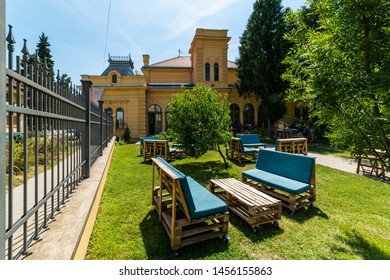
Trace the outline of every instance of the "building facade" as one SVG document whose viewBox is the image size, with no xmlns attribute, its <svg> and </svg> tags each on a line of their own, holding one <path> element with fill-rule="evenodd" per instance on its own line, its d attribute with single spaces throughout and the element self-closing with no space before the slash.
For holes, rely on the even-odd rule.
<svg viewBox="0 0 390 280">
<path fill-rule="evenodd" d="M 180 56 L 157 63 L 150 63 L 150 55 L 143 55 L 143 65 L 141 69 L 143 75 L 134 75 L 133 71 L 134 67 L 130 57 L 109 57 L 109 67 L 100 75 L 82 75 L 82 79 L 92 80 L 92 95 L 94 100 L 101 100 L 105 109 L 111 111 L 114 116 L 116 129 L 115 134 L 119 136 L 123 134 L 123 130 L 126 126 L 130 128 L 132 138 L 138 138 L 148 135 L 155 135 L 167 130 L 167 115 L 169 111 L 169 103 L 173 96 L 182 91 L 183 87 L 189 89 L 193 88 L 196 84 L 203 84 L 214 89 L 221 94 L 228 93 L 229 97 L 233 128 L 240 123 L 242 127 L 255 127 L 261 123 L 261 101 L 254 97 L 248 98 L 239 97 L 235 86 L 237 65 L 233 62 L 228 60 L 228 45 L 230 38 L 227 30 L 197 29 L 189 50 L 189 56 Z M 291 105 L 284 120 L 292 122 L 294 117 Z"/>
</svg>

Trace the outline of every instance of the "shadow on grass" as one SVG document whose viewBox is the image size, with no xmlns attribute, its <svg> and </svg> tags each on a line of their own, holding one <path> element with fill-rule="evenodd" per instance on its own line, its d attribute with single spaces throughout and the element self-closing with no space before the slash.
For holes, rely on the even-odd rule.
<svg viewBox="0 0 390 280">
<path fill-rule="evenodd" d="M 202 184 L 208 184 L 211 178 L 226 178 L 231 177 L 229 170 L 225 168 L 224 163 L 219 161 L 206 161 L 204 162 L 178 163 L 174 166 L 186 175 L 190 176 L 197 181 Z"/>
<path fill-rule="evenodd" d="M 257 227 L 253 228 L 245 221 L 233 212 L 230 212 L 229 220 L 230 224 L 240 231 L 248 238 L 253 242 L 260 242 L 267 239 L 271 238 L 284 233 L 283 227 L 282 223 L 279 228 L 272 223 L 263 224 Z"/>
<path fill-rule="evenodd" d="M 303 224 L 305 221 L 309 220 L 314 217 L 318 217 L 324 219 L 329 219 L 329 216 L 325 213 L 319 208 L 315 206 L 311 206 L 307 207 L 298 209 L 295 213 L 293 213 L 289 210 L 283 208 L 283 216 L 287 219 Z"/>
<path fill-rule="evenodd" d="M 380 248 L 366 240 L 360 233 L 355 230 L 351 231 L 346 231 L 346 236 L 340 236 L 339 239 L 350 248 L 353 253 L 357 255 L 361 256 L 362 259 L 367 260 L 390 260 L 390 254 L 386 253 Z M 334 247 L 333 250 L 339 253 L 343 253 L 343 249 Z M 344 251 L 348 251 L 345 248 Z M 351 253 L 346 252 L 347 254 Z"/>
<path fill-rule="evenodd" d="M 140 224 L 140 228 L 146 253 L 149 260 L 168 260 L 173 259 L 177 260 L 181 259 L 185 260 L 194 259 L 202 259 L 207 258 L 214 254 L 228 250 L 228 242 L 221 239 L 223 238 L 216 238 L 198 243 L 182 248 L 178 251 L 180 255 L 175 255 L 175 251 L 172 250 L 170 246 L 170 240 L 163 226 L 159 221 L 157 212 L 154 209 L 149 211 Z"/>
</svg>

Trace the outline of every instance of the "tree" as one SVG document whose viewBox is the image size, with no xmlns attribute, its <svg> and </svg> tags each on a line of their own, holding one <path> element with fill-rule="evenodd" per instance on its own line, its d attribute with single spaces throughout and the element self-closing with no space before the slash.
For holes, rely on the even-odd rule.
<svg viewBox="0 0 390 280">
<path fill-rule="evenodd" d="M 60 83 L 61 85 L 65 85 L 66 87 L 70 88 L 72 83 L 71 78 L 72 77 L 70 77 L 66 74 L 62 74 L 60 78 Z"/>
<path fill-rule="evenodd" d="M 206 153 L 211 148 L 217 148 L 227 168 L 227 162 L 219 146 L 228 143 L 231 138 L 230 123 L 231 125 L 230 110 L 230 104 L 226 96 L 221 96 L 213 89 L 204 87 L 203 85 L 196 85 L 192 91 L 186 89 L 181 93 L 175 95 L 169 104 L 170 109 L 168 118 L 169 132 L 178 142 L 183 144 L 186 154 L 197 158 Z"/>
<path fill-rule="evenodd" d="M 286 83 L 282 80 L 281 75 L 285 71 L 285 67 L 282 63 L 288 48 L 288 44 L 283 38 L 287 31 L 284 18 L 285 14 L 281 4 L 281 0 L 258 0 L 254 4 L 252 13 L 248 21 L 245 31 L 240 39 L 239 56 L 237 60 L 237 74 L 238 80 L 236 84 L 240 96 L 248 97 L 253 94 L 262 100 L 263 115 L 267 118 L 267 125 L 270 133 L 272 124 L 281 118 L 287 111 L 283 99 Z"/>
<path fill-rule="evenodd" d="M 124 132 L 122 136 L 123 139 L 125 143 L 130 143 L 131 139 L 131 133 L 130 129 L 126 126 L 124 130 Z"/>
<path fill-rule="evenodd" d="M 289 21 L 294 27 L 286 37 L 294 43 L 294 47 L 287 57 L 285 62 L 290 66 L 283 77 L 290 83 L 288 98 L 292 101 L 304 101 L 312 110 L 314 115 L 318 117 L 320 123 L 325 123 L 329 128 L 327 135 L 334 145 L 351 148 L 352 153 L 361 153 L 363 149 L 370 149 L 374 154 L 376 149 L 386 150 L 389 156 L 390 106 L 390 2 L 386 0 L 314 0 L 309 1 L 318 17 L 317 26 L 311 26 L 302 19 L 302 10 L 289 14 Z M 386 160 L 382 158 L 384 165 Z"/>
<path fill-rule="evenodd" d="M 33 64 L 36 58 L 34 57 L 37 55 L 39 59 L 38 58 L 38 63 L 39 69 L 43 70 L 43 64 L 46 59 L 46 61 L 48 72 L 50 75 L 54 75 L 53 69 L 54 65 L 54 61 L 51 54 L 50 44 L 48 40 L 48 36 L 46 36 L 44 32 L 39 37 L 39 41 L 36 46 L 36 53 L 31 55 L 29 59 L 29 63 Z"/>
</svg>

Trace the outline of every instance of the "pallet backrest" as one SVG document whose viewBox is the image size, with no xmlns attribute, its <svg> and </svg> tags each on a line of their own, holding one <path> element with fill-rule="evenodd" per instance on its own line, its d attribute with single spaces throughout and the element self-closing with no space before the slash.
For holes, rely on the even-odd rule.
<svg viewBox="0 0 390 280">
<path fill-rule="evenodd" d="M 242 144 L 254 144 L 261 143 L 261 139 L 259 135 L 260 134 L 237 134 L 237 137 L 240 138 L 241 138 Z"/>
<path fill-rule="evenodd" d="M 186 175 L 172 166 L 161 157 L 156 158 L 152 159 L 155 164 L 157 164 L 161 171 L 165 173 L 173 182 L 176 180 L 180 183 L 178 184 L 173 184 L 166 189 L 170 190 L 172 192 L 171 197 L 175 191 L 176 193 L 176 197 L 177 201 L 176 201 L 186 215 L 187 219 L 191 221 L 190 212 L 195 211 L 195 206 L 189 187 Z"/>
<path fill-rule="evenodd" d="M 147 140 L 157 140 L 160 138 L 157 136 L 144 136 L 146 137 L 142 137 L 141 140 L 141 145 L 143 148 L 144 144 L 144 141 Z"/>
<path fill-rule="evenodd" d="M 260 149 L 258 155 L 256 163 L 256 168 L 265 171 L 278 175 L 292 179 L 298 181 L 310 184 L 314 175 L 315 169 L 315 158 L 301 155 L 285 153 L 277 151 L 270 150 Z"/>
</svg>

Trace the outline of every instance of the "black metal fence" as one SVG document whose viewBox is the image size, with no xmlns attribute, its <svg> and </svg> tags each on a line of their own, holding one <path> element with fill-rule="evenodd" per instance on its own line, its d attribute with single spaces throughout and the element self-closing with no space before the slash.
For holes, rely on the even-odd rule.
<svg viewBox="0 0 390 280">
<path fill-rule="evenodd" d="M 53 70 L 48 68 L 45 61 L 40 61 L 37 54 L 32 60 L 25 40 L 21 56 L 14 57 L 15 40 L 10 25 L 6 38 L 6 29 L 3 15 L 1 15 L 1 40 L 0 102 L 2 125 L 0 129 L 0 157 L 3 164 L 0 179 L 0 259 L 18 259 L 27 254 L 31 243 L 38 238 L 40 233 L 76 190 L 81 180 L 90 176 L 89 170 L 95 159 L 101 155 L 108 142 L 113 136 L 113 123 L 112 116 L 103 111 L 103 104 L 99 101 L 98 107 L 90 101 L 90 90 L 92 83 L 82 79 L 82 92 L 75 86 L 62 82 L 59 73 L 53 75 Z M 0 6 L 4 5 L 2 0 Z"/>
</svg>

